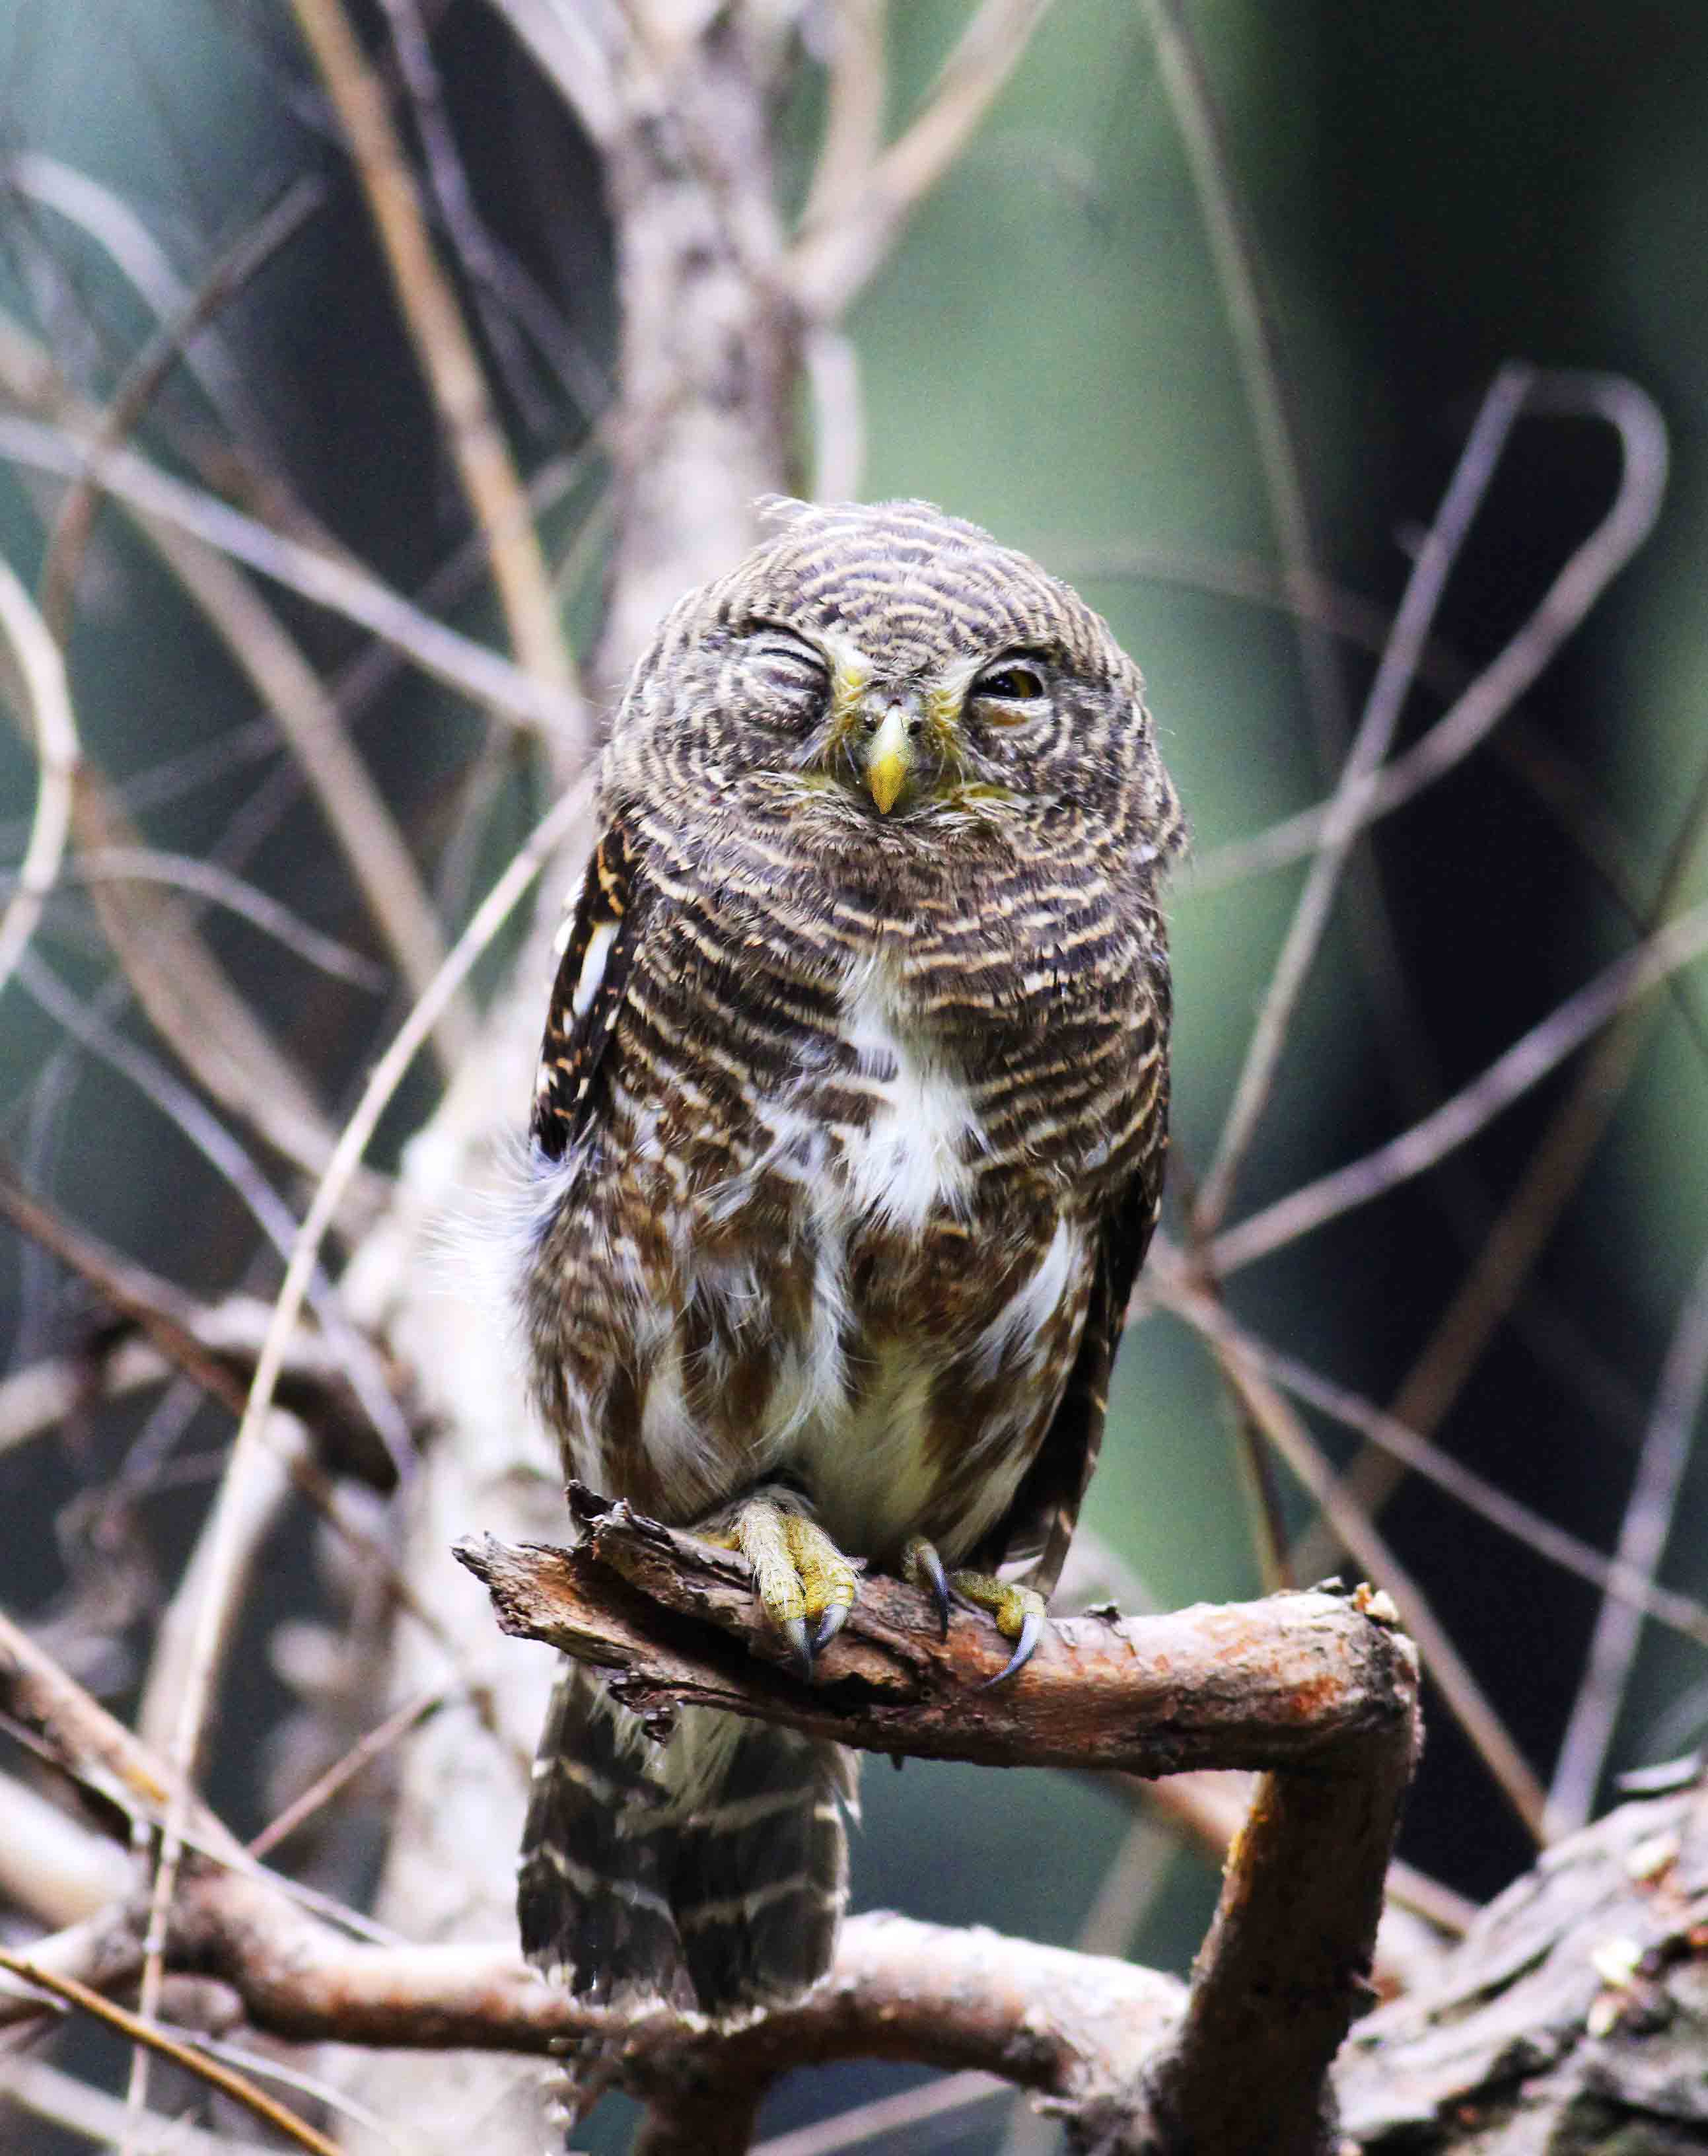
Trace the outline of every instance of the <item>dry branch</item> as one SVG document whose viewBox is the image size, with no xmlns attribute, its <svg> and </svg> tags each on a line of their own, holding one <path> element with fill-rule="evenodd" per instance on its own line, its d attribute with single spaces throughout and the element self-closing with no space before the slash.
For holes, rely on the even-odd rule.
<svg viewBox="0 0 1708 2156">
<path fill-rule="evenodd" d="M 992 1688 L 1007 1650 L 987 1625 L 963 1618 L 940 1645 L 932 1605 L 910 1587 L 869 1575 L 849 1623 L 804 1684 L 757 1615 L 749 1574 L 740 1560 L 571 1485 L 570 1503 L 582 1537 L 572 1551 L 468 1540 L 456 1553 L 489 1587 L 502 1625 L 598 1666 L 615 1695 L 659 1732 L 682 1704 L 722 1708 L 877 1751 L 1007 1765 L 1097 1766 L 1151 1775 L 1207 1766 L 1264 1768 L 1178 2030 L 1121 2095 L 1103 2146 L 1301 2156 L 1326 2145 L 1326 2074 L 1354 2013 L 1367 2001 L 1370 1957 L 1399 1807 L 1413 1766 L 1418 1731 L 1416 1656 L 1372 1598 L 1311 1594 L 1151 1616 L 1058 1620 L 1018 1680 Z M 745 2148 L 727 2122 L 750 2118 L 759 2091 L 735 2046 L 726 2046 L 680 2100 L 660 2103 L 643 2144 L 649 2156 L 677 2150 Z"/>
</svg>

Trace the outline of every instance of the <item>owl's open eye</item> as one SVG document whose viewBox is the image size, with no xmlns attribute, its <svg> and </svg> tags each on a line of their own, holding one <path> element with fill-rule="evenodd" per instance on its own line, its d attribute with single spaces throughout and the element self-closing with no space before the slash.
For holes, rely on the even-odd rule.
<svg viewBox="0 0 1708 2156">
<path fill-rule="evenodd" d="M 1015 726 L 1023 723 L 1047 701 L 1048 690 L 1044 674 L 1039 665 L 1023 658 L 1005 659 L 974 680 L 970 696 L 981 705 L 981 715 L 998 725 Z"/>
</svg>

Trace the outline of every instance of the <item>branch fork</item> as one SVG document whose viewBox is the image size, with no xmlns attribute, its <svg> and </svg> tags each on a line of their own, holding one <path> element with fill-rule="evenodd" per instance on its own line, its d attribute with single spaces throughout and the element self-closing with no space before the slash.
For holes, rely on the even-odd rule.
<svg viewBox="0 0 1708 2156">
<path fill-rule="evenodd" d="M 976 1619 L 956 1622 L 944 1643 L 931 1599 L 903 1583 L 868 1573 L 847 1625 L 805 1681 L 765 1622 L 741 1559 L 572 1484 L 568 1496 L 580 1539 L 568 1549 L 469 1537 L 454 1554 L 489 1589 L 500 1626 L 598 1666 L 618 1698 L 662 1736 L 681 1705 L 713 1707 L 889 1754 L 1165 1774 L 1201 1767 L 1263 1769 L 1182 2015 L 1150 2030 L 1125 2086 L 1100 2092 L 1095 2129 L 1081 2112 L 1084 2145 L 1102 2149 L 1312 2156 L 1332 2146 L 1327 2070 L 1352 2020 L 1370 2001 L 1368 1966 L 1393 1837 L 1420 1741 L 1417 1656 L 1382 1594 L 1312 1592 L 1134 1618 L 1105 1613 L 1055 1620 L 1025 1671 L 1007 1685 L 985 1688 L 1006 1659 L 1006 1643 Z M 733 2046 L 727 2061 L 729 2116 L 750 2114 L 755 2061 L 751 2045 Z M 726 2077 L 703 2046 L 695 2047 L 697 2083 Z M 673 2148 L 666 2102 L 648 2148 Z M 705 2107 L 695 2101 L 694 2132 L 705 2132 Z"/>
</svg>

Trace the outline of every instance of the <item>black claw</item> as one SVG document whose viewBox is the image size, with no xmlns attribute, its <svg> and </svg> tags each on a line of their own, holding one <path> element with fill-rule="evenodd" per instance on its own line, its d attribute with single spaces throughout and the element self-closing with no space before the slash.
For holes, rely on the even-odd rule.
<svg viewBox="0 0 1708 2156">
<path fill-rule="evenodd" d="M 1044 1612 L 1028 1608 L 1023 1619 L 1021 1632 L 1008 1661 L 1003 1668 L 979 1688 L 990 1688 L 1013 1676 L 1031 1657 L 1042 1637 L 1045 1620 Z"/>
<path fill-rule="evenodd" d="M 820 1655 L 843 1628 L 849 1614 L 849 1604 L 838 1603 L 829 1605 L 823 1612 L 812 1640 L 812 1651 L 814 1656 Z"/>
<path fill-rule="evenodd" d="M 915 1562 L 919 1571 L 924 1574 L 924 1584 L 932 1596 L 939 1615 L 941 1639 L 946 1642 L 949 1635 L 951 1608 L 950 1585 L 941 1559 L 934 1547 L 926 1544 L 916 1551 Z"/>
<path fill-rule="evenodd" d="M 783 1622 L 780 1628 L 787 1643 L 798 1675 L 804 1680 L 810 1680 L 813 1671 L 815 1647 L 808 1634 L 804 1617 L 795 1617 Z"/>
</svg>

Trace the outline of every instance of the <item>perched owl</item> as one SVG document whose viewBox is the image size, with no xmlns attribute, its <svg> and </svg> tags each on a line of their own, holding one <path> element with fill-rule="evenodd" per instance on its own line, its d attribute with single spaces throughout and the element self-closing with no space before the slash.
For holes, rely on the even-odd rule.
<svg viewBox="0 0 1708 2156">
<path fill-rule="evenodd" d="M 1183 828 L 1132 661 L 1072 590 L 977 528 L 920 502 L 772 509 L 767 538 L 731 572 L 677 603 L 633 674 L 603 758 L 598 841 L 567 926 L 546 1027 L 532 1126 L 533 1226 L 521 1295 L 534 1391 L 575 1478 L 743 1552 L 763 1607 L 808 1671 L 856 1594 L 855 1558 L 929 1589 L 947 1626 L 951 1595 L 991 1614 L 1022 1665 L 1034 1645 L 1100 1440 L 1111 1359 L 1157 1209 L 1166 1143 L 1169 978 L 1157 886 Z M 798 1994 L 827 1967 L 845 1889 L 853 1759 L 839 1748 L 700 1709 L 658 1747 L 583 1669 L 565 1666 L 536 1764 L 519 1887 L 525 1949 L 590 1999 L 728 2014 Z"/>
</svg>

